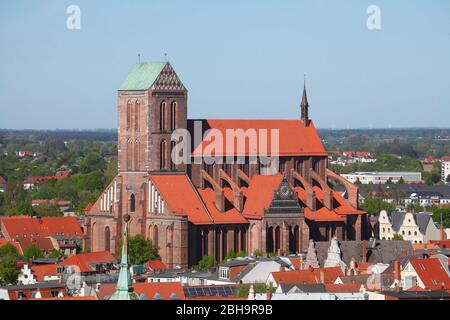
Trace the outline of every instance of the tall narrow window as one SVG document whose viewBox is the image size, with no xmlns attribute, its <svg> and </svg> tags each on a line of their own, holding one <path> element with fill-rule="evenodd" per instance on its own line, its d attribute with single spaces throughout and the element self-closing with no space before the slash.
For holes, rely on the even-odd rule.
<svg viewBox="0 0 450 320">
<path fill-rule="evenodd" d="M 175 101 L 173 101 L 171 105 L 171 129 L 172 131 L 176 129 L 177 125 L 176 121 L 177 113 L 177 102 Z"/>
<path fill-rule="evenodd" d="M 105 245 L 104 247 L 105 251 L 110 251 L 110 228 L 107 226 L 104 231 L 104 237 Z"/>
<path fill-rule="evenodd" d="M 160 169 L 166 169 L 167 167 L 167 163 L 166 159 L 167 155 L 167 144 L 165 140 L 163 140 L 162 142 L 161 140 L 160 153 Z"/>
<path fill-rule="evenodd" d="M 137 141 L 134 146 L 134 168 L 137 172 L 139 170 L 140 162 L 140 145 L 138 141 Z"/>
<path fill-rule="evenodd" d="M 131 121 L 132 105 L 131 101 L 128 101 L 127 105 L 126 116 L 126 121 L 127 125 L 126 128 L 129 129 L 131 128 Z"/>
<path fill-rule="evenodd" d="M 174 152 L 176 144 L 175 140 L 174 142 L 173 140 L 171 143 L 170 157 L 170 167 L 172 170 L 175 169 L 175 163 L 173 157 L 175 156 Z"/>
<path fill-rule="evenodd" d="M 127 170 L 131 170 L 132 168 L 132 144 L 130 140 L 127 141 L 126 159 L 126 166 Z"/>
<path fill-rule="evenodd" d="M 160 130 L 162 131 L 166 130 L 166 117 L 167 109 L 166 111 L 167 105 L 165 101 L 163 101 L 160 106 Z"/>
<path fill-rule="evenodd" d="M 130 212 L 135 212 L 135 195 L 133 194 L 131 194 L 130 199 Z"/>
<path fill-rule="evenodd" d="M 138 99 L 135 104 L 135 116 L 134 123 L 135 131 L 139 131 L 140 112 L 140 102 Z"/>
</svg>

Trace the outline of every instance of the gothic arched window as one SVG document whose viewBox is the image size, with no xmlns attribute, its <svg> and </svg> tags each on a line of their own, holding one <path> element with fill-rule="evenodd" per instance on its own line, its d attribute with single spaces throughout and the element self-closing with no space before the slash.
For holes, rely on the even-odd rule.
<svg viewBox="0 0 450 320">
<path fill-rule="evenodd" d="M 105 251 L 110 251 L 110 228 L 107 226 L 104 231 L 104 239 L 105 243 L 104 247 Z"/>
<path fill-rule="evenodd" d="M 131 128 L 131 119 L 132 105 L 131 101 L 128 101 L 127 105 L 126 114 L 126 128 L 129 129 Z"/>
<path fill-rule="evenodd" d="M 171 158 L 174 157 L 174 151 L 176 144 L 176 142 L 174 141 L 171 142 L 170 159 L 170 167 L 171 169 L 175 169 L 175 166 L 174 159 Z"/>
<path fill-rule="evenodd" d="M 139 170 L 140 162 L 140 145 L 138 141 L 137 140 L 134 146 L 134 170 Z"/>
<path fill-rule="evenodd" d="M 167 110 L 167 105 L 165 101 L 162 101 L 160 107 L 160 130 L 162 131 L 166 130 L 166 126 Z"/>
<path fill-rule="evenodd" d="M 134 114 L 135 112 L 134 119 L 134 128 L 137 132 L 139 129 L 140 111 L 140 102 L 139 100 L 135 102 L 135 107 Z"/>
<path fill-rule="evenodd" d="M 177 114 L 177 102 L 175 101 L 173 101 L 171 105 L 171 130 L 175 130 L 177 126 L 176 120 Z"/>
<path fill-rule="evenodd" d="M 130 212 L 135 212 L 135 195 L 133 194 L 131 194 L 130 199 Z"/>
<path fill-rule="evenodd" d="M 160 152 L 160 169 L 166 169 L 167 167 L 167 158 L 166 160 L 167 154 L 167 144 L 165 140 L 163 140 L 161 141 Z"/>
</svg>

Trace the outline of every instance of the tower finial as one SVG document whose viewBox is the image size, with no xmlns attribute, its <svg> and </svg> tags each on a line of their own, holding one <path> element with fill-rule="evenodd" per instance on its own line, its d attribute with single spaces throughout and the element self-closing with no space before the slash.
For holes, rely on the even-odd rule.
<svg viewBox="0 0 450 320">
<path fill-rule="evenodd" d="M 301 107 L 301 119 L 304 123 L 305 126 L 309 126 L 310 122 L 309 117 L 309 106 L 307 98 L 306 85 L 306 74 L 304 74 L 304 85 L 302 99 L 300 107 Z"/>
<path fill-rule="evenodd" d="M 141 55 L 142 54 L 138 53 L 138 62 L 140 65 L 141 61 Z"/>
</svg>

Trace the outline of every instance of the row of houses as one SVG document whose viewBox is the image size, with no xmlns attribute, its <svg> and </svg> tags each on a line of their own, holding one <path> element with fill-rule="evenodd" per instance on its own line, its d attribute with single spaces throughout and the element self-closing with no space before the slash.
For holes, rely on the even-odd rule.
<svg viewBox="0 0 450 320">
<path fill-rule="evenodd" d="M 66 178 L 70 176 L 70 171 L 66 170 L 59 170 L 61 171 L 56 172 L 56 174 L 52 176 L 33 176 L 26 178 L 23 182 L 23 188 L 26 190 L 31 190 L 36 189 L 39 185 L 48 183 L 53 179 L 58 181 Z M 0 192 L 4 192 L 6 188 L 7 182 L 5 177 L 1 176 L 0 177 Z"/>
<path fill-rule="evenodd" d="M 376 158 L 373 154 L 369 152 L 355 151 L 344 151 L 342 152 L 338 151 L 330 153 L 328 160 L 330 164 L 337 165 L 345 166 L 358 163 L 372 163 L 376 162 Z"/>
<path fill-rule="evenodd" d="M 74 217 L 44 217 L 15 216 L 11 217 L 0 217 L 0 244 L 10 243 L 15 246 L 21 255 L 27 247 L 33 244 L 37 246 L 44 254 L 48 254 L 54 250 L 59 251 L 66 255 L 71 255 L 81 250 L 82 241 L 84 234 L 79 220 Z"/>
<path fill-rule="evenodd" d="M 303 255 L 280 257 L 246 257 L 231 259 L 221 264 L 215 269 L 208 272 L 176 269 L 170 270 L 159 260 L 151 260 L 143 266 L 132 266 L 131 271 L 133 289 L 139 300 L 192 300 L 211 299 L 224 300 L 228 299 L 263 300 L 374 300 L 397 299 L 450 299 L 450 283 L 448 263 L 448 256 L 439 253 L 428 256 L 416 253 L 410 243 L 405 241 L 380 241 L 372 243 L 348 241 L 339 242 L 335 239 L 326 243 L 311 241 L 307 253 Z M 0 287 L 0 299 L 70 299 L 107 300 L 115 293 L 118 276 L 118 261 L 108 252 L 75 254 L 62 262 L 43 265 L 23 265 L 17 284 L 9 286 Z M 246 286 L 248 293 L 244 295 L 237 293 L 242 286 Z"/>
</svg>

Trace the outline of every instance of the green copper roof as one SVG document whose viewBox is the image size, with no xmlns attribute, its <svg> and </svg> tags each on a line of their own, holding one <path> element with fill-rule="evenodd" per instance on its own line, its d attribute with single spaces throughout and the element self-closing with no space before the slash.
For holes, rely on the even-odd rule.
<svg viewBox="0 0 450 320">
<path fill-rule="evenodd" d="M 136 64 L 130 72 L 125 80 L 122 84 L 119 89 L 120 91 L 131 90 L 146 90 L 150 88 L 157 78 L 163 69 L 167 62 L 145 62 Z"/>
<path fill-rule="evenodd" d="M 122 249 L 122 253 L 120 267 L 119 276 L 115 292 L 110 298 L 110 300 L 138 300 L 137 295 L 133 291 L 131 274 L 129 269 L 128 256 L 128 246 L 127 242 L 128 232 L 128 222 L 126 222 L 124 228 L 123 240 Z"/>
</svg>

